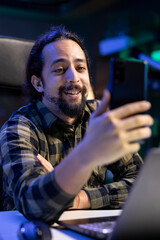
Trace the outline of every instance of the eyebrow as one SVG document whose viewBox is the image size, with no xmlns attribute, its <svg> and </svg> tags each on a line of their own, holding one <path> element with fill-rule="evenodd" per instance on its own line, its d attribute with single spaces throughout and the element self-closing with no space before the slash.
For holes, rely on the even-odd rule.
<svg viewBox="0 0 160 240">
<path fill-rule="evenodd" d="M 67 62 L 67 60 L 62 58 L 55 60 L 51 63 L 50 67 L 51 67 L 55 64 L 61 62 Z M 73 61 L 75 62 L 79 62 L 86 63 L 87 65 L 87 61 L 85 59 L 77 58 Z"/>
</svg>

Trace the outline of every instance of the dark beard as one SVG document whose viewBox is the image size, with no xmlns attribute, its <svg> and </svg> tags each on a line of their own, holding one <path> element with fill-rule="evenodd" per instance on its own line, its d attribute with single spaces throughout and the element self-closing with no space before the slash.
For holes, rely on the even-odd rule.
<svg viewBox="0 0 160 240">
<path fill-rule="evenodd" d="M 59 96 L 58 98 L 52 97 L 45 91 L 44 92 L 45 97 L 49 100 L 49 102 L 56 104 L 61 112 L 62 113 L 67 116 L 71 118 L 77 118 L 81 116 L 83 111 L 84 111 L 86 100 L 85 93 L 86 95 L 87 90 L 85 86 L 82 87 L 82 89 L 77 85 L 71 85 L 66 88 L 64 87 L 60 87 L 59 90 Z M 82 98 L 81 103 L 77 104 L 70 104 L 64 99 L 63 99 L 62 95 L 64 91 L 68 91 L 73 89 L 80 90 L 81 90 Z"/>
</svg>

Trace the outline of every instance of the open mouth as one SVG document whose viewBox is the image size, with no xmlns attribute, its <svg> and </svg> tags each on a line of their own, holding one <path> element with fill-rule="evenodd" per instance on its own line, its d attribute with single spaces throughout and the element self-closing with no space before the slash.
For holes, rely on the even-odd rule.
<svg viewBox="0 0 160 240">
<path fill-rule="evenodd" d="M 68 91 L 64 91 L 65 94 L 70 95 L 77 95 L 82 91 L 78 90 L 70 90 Z"/>
</svg>

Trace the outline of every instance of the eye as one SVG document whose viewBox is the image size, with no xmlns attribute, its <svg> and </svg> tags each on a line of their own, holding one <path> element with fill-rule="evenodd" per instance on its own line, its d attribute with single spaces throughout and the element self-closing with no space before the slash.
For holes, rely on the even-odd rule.
<svg viewBox="0 0 160 240">
<path fill-rule="evenodd" d="M 60 74 L 65 72 L 65 69 L 63 67 L 60 67 L 56 68 L 52 71 L 55 73 Z"/>
<path fill-rule="evenodd" d="M 82 72 L 86 70 L 86 67 L 82 66 L 78 66 L 77 69 L 78 71 Z"/>
</svg>

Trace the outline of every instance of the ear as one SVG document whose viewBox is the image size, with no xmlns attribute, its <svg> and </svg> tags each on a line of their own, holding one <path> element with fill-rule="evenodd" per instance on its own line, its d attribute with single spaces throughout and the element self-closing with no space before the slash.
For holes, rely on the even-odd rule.
<svg viewBox="0 0 160 240">
<path fill-rule="evenodd" d="M 31 82 L 33 86 L 38 92 L 42 93 L 43 91 L 43 84 L 41 78 L 36 77 L 38 76 L 32 75 L 31 80 Z"/>
</svg>

